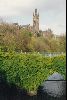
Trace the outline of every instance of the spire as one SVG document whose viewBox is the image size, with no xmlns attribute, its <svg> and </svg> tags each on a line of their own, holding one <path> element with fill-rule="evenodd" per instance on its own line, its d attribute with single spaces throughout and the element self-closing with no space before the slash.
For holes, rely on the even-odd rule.
<svg viewBox="0 0 67 100">
<path fill-rule="evenodd" d="M 35 9 L 35 15 L 37 15 L 37 9 Z"/>
<path fill-rule="evenodd" d="M 39 12 L 38 15 L 39 17 Z"/>
<path fill-rule="evenodd" d="M 34 17 L 34 13 L 33 11 L 33 15 Z"/>
</svg>

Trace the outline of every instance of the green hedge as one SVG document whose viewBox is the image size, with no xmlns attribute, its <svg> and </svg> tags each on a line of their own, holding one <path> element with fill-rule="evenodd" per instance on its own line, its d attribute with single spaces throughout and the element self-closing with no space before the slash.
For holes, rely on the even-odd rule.
<svg viewBox="0 0 67 100">
<path fill-rule="evenodd" d="M 21 53 L 14 53 L 16 52 L 10 53 L 6 53 L 0 52 L 0 71 L 5 71 L 7 78 L 7 82 L 16 84 L 17 85 L 21 87 L 22 88 L 24 87 L 25 88 L 29 91 L 36 91 L 38 87 L 43 81 L 47 79 L 48 76 L 55 72 L 58 72 L 65 76 L 66 76 L 66 59 L 65 55 L 60 56 L 56 57 L 52 57 L 52 58 L 42 56 L 41 54 L 35 53 L 28 54 L 27 52 L 27 54 Z"/>
</svg>

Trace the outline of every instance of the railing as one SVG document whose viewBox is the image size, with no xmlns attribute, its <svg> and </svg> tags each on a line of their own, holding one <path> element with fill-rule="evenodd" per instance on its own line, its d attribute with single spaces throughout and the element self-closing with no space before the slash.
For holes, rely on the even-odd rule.
<svg viewBox="0 0 67 100">
<path fill-rule="evenodd" d="M 43 55 L 47 57 L 52 57 L 56 56 L 65 55 L 65 53 L 63 52 L 43 52 L 45 53 L 40 53 Z"/>
</svg>

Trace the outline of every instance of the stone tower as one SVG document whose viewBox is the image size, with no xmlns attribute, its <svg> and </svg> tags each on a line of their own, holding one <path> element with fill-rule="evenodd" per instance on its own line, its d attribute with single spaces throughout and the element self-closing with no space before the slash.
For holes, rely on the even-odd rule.
<svg viewBox="0 0 67 100">
<path fill-rule="evenodd" d="M 37 13 L 37 9 L 35 9 L 35 13 L 33 13 L 33 29 L 34 33 L 37 33 L 35 34 L 39 33 L 39 13 Z"/>
</svg>

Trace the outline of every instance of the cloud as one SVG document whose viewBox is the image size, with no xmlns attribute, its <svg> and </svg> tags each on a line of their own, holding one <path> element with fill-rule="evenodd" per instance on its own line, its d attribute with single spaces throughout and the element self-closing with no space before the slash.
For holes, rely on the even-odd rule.
<svg viewBox="0 0 67 100">
<path fill-rule="evenodd" d="M 0 15 L 7 15 L 5 14 L 10 15 L 16 15 L 20 13 L 21 12 L 22 13 L 23 12 L 24 14 L 24 11 L 28 11 L 28 13 L 32 11 L 30 10 L 36 9 L 34 8 L 38 8 L 41 12 L 47 11 L 48 12 L 53 11 L 53 12 L 57 11 L 57 12 L 65 10 L 65 6 L 66 0 L 0 0 Z"/>
<path fill-rule="evenodd" d="M 26 10 L 30 8 L 33 3 L 34 0 L 1 0 L 0 3 L 0 15 L 7 15 L 7 16 L 11 15 L 15 15 L 19 14 L 20 11 L 25 11 Z M 23 12 L 21 12 L 21 13 L 22 13 Z"/>
<path fill-rule="evenodd" d="M 26 13 L 27 14 L 31 12 L 32 12 L 33 9 L 37 8 L 42 12 L 46 12 L 44 11 L 51 12 L 55 13 L 53 12 L 57 13 L 55 12 L 59 13 L 61 11 L 65 10 L 65 0 L 0 0 L 0 15 L 18 15 L 18 14 L 22 15 L 24 13 L 25 14 Z"/>
<path fill-rule="evenodd" d="M 0 0 L 0 16 L 4 18 L 9 21 L 18 21 L 20 24 L 20 22 L 22 23 L 23 21 L 23 24 L 32 23 L 32 14 L 35 8 L 37 8 L 39 13 L 40 13 L 40 28 L 41 26 L 43 30 L 44 29 L 48 27 L 50 27 L 55 30 L 56 30 L 57 34 L 59 31 L 59 34 L 62 30 L 62 32 L 65 31 L 66 21 L 66 0 Z M 59 27 L 62 26 L 64 27 Z"/>
</svg>

